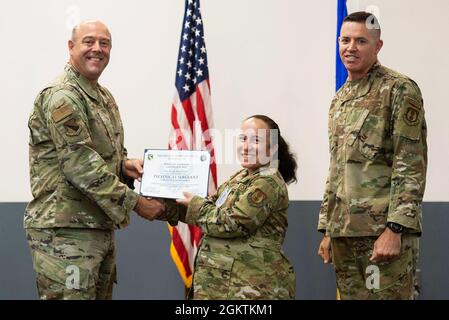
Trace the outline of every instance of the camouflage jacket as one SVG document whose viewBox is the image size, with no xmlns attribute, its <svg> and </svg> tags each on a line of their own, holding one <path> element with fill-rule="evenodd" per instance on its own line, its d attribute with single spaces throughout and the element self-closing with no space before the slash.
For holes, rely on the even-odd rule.
<svg viewBox="0 0 449 320">
<path fill-rule="evenodd" d="M 426 127 L 423 104 L 420 90 L 416 83 L 405 76 L 382 66 L 377 62 L 365 77 L 352 81 L 347 81 L 336 94 L 330 107 L 329 116 L 330 167 L 319 217 L 318 230 L 325 232 L 332 237 L 353 236 L 376 236 L 382 234 L 387 222 L 395 222 L 407 228 L 405 232 L 421 234 L 421 206 L 425 187 L 427 160 Z"/>
<path fill-rule="evenodd" d="M 193 299 L 293 299 L 295 295 L 295 277 L 293 268 L 281 249 L 287 229 L 287 210 L 289 203 L 287 187 L 278 170 L 269 174 L 258 172 L 251 174 L 245 169 L 236 174 L 220 186 L 216 194 L 205 199 L 195 196 L 186 210 L 178 206 L 169 206 L 170 223 L 175 226 L 179 220 L 201 227 L 203 235 L 195 261 L 193 280 Z"/>
<path fill-rule="evenodd" d="M 133 181 L 125 179 L 122 173 L 122 162 L 126 157 L 126 150 L 123 145 L 123 129 L 117 106 L 112 96 L 107 89 L 98 85 L 94 87 L 68 64 L 63 74 L 54 82 L 40 92 L 35 101 L 28 125 L 30 131 L 29 152 L 30 180 L 33 199 L 27 206 L 24 221 L 25 228 L 41 228 L 64 227 L 108 229 L 114 229 L 115 225 L 128 223 L 129 215 L 137 201 L 138 195 L 130 189 Z"/>
</svg>

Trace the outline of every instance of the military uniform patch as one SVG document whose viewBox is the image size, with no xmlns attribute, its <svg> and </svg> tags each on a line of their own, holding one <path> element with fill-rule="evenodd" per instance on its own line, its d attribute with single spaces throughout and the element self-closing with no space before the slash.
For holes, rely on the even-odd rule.
<svg viewBox="0 0 449 320">
<path fill-rule="evenodd" d="M 257 188 L 258 189 L 256 189 L 248 194 L 248 200 L 249 204 L 256 207 L 260 207 L 263 206 L 264 203 L 267 198 L 267 195 L 261 190 Z"/>
<path fill-rule="evenodd" d="M 73 112 L 71 108 L 67 106 L 63 106 L 53 111 L 52 116 L 53 119 L 56 123 L 64 119 L 72 114 Z"/>
<path fill-rule="evenodd" d="M 237 187 L 239 191 L 243 193 L 247 189 L 247 185 L 245 184 L 240 183 Z"/>
<path fill-rule="evenodd" d="M 404 98 L 403 104 L 400 108 L 396 124 L 395 123 L 394 133 L 409 139 L 416 141 L 418 141 L 420 138 L 422 130 L 421 129 L 424 116 L 424 112 L 421 105 L 418 101 L 411 97 L 408 96 Z"/>
<path fill-rule="evenodd" d="M 67 135 L 73 136 L 79 134 L 80 128 L 79 124 L 78 123 L 75 119 L 72 118 L 64 122 L 64 127 L 66 130 Z"/>
<path fill-rule="evenodd" d="M 410 104 L 407 109 L 404 115 L 404 120 L 408 125 L 413 126 L 417 125 L 419 122 L 419 115 L 420 111 L 417 107 L 412 104 Z"/>
</svg>

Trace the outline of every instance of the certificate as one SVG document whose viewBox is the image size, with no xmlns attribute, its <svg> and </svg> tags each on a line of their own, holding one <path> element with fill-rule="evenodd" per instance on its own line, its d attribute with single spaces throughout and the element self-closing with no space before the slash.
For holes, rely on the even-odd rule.
<svg viewBox="0 0 449 320">
<path fill-rule="evenodd" d="M 209 176 L 209 169 L 211 157 L 208 151 L 176 150 L 168 150 L 146 149 L 144 153 L 144 172 L 142 178 L 140 192 L 141 195 L 151 197 L 176 199 L 184 197 L 182 193 L 184 191 L 190 192 L 196 195 L 203 197 L 207 196 Z"/>
</svg>

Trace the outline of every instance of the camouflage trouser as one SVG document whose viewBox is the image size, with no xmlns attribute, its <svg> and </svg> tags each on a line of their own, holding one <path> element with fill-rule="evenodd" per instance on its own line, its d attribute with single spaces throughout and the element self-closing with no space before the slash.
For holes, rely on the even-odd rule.
<svg viewBox="0 0 449 320">
<path fill-rule="evenodd" d="M 353 237 L 331 238 L 332 257 L 337 279 L 337 286 L 342 300 L 355 299 L 359 300 L 370 299 L 415 299 L 415 278 L 418 250 L 418 237 L 411 235 L 403 235 L 400 255 L 392 260 L 376 263 L 369 260 L 377 237 Z"/>
<path fill-rule="evenodd" d="M 41 299 L 112 299 L 112 290 L 116 275 L 115 260 L 114 231 L 91 229 L 61 228 L 52 228 L 50 229 L 26 229 L 27 238 L 31 251 L 34 269 L 36 273 L 38 294 Z"/>
</svg>

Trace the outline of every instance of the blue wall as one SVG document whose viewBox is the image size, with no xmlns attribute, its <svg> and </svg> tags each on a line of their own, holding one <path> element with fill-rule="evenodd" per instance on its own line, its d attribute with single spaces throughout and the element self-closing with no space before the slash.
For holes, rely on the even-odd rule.
<svg viewBox="0 0 449 320">
<path fill-rule="evenodd" d="M 169 234 L 166 223 L 160 222 L 147 222 L 133 214 L 132 224 L 127 229 L 116 231 L 118 283 L 114 291 L 114 299 L 183 299 L 184 287 L 169 254 Z M 319 201 L 292 201 L 289 212 L 289 227 L 284 247 L 286 253 L 294 265 L 297 278 L 297 299 L 335 299 L 335 278 L 331 267 L 323 265 L 316 253 L 321 236 L 315 229 L 319 207 Z M 31 259 L 22 224 L 25 203 L 0 203 L 0 299 L 37 299 Z M 449 262 L 449 251 L 447 247 L 449 236 L 447 229 L 449 225 L 449 203 L 424 203 L 424 232 L 421 242 L 420 261 L 422 294 L 420 299 L 449 299 L 449 277 L 447 273 Z"/>
</svg>

